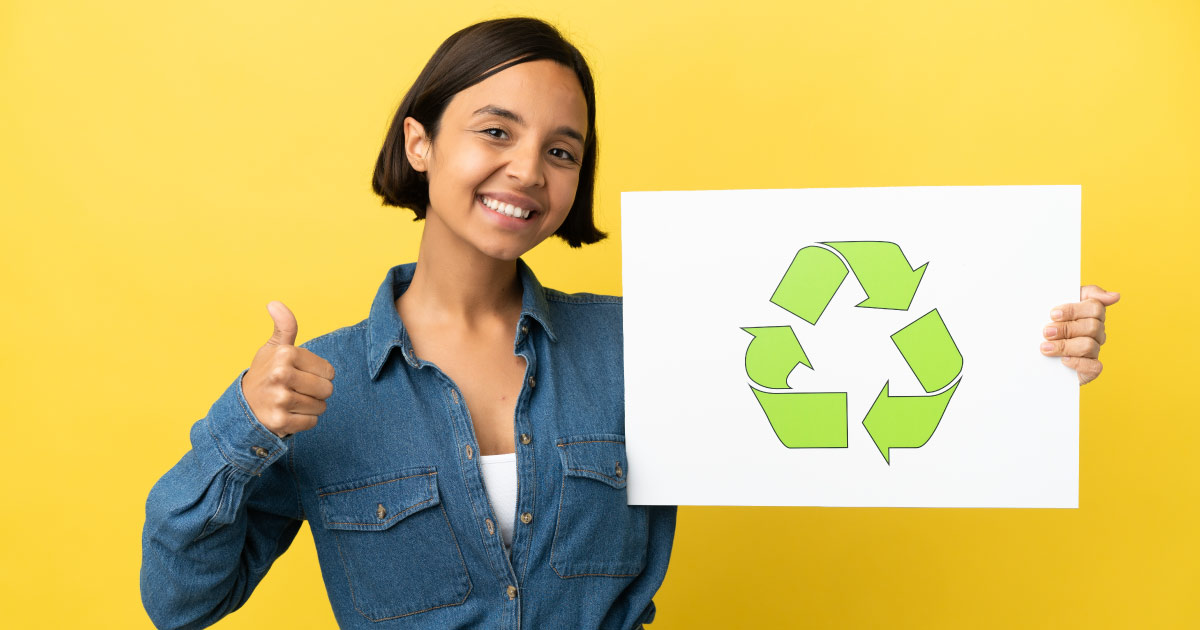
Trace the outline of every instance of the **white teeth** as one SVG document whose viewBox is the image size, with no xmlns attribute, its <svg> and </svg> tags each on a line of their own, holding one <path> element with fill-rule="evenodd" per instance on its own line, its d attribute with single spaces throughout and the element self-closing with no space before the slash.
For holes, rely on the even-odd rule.
<svg viewBox="0 0 1200 630">
<path fill-rule="evenodd" d="M 482 197 L 483 203 L 488 207 L 503 215 L 513 217 L 518 217 L 524 219 L 528 218 L 531 212 L 504 202 L 502 202 L 486 197 Z"/>
</svg>

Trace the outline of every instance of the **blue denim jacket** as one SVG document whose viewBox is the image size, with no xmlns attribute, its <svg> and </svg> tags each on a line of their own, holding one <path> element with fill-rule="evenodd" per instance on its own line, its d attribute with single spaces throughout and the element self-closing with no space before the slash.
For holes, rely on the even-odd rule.
<svg viewBox="0 0 1200 630">
<path fill-rule="evenodd" d="M 527 360 L 526 378 L 516 405 L 514 433 L 518 474 L 517 513 L 511 555 L 506 551 L 482 480 L 473 427 L 459 389 L 437 366 L 416 356 L 393 303 L 411 281 L 416 263 L 392 267 L 379 290 L 366 320 L 301 344 L 335 366 L 334 392 L 315 428 L 281 439 L 264 428 L 253 415 L 241 389 L 242 372 L 191 431 L 191 450 L 153 487 L 147 503 L 140 584 L 145 608 L 160 628 L 200 628 L 239 608 L 307 519 L 313 535 L 328 596 L 341 628 L 629 629 L 654 619 L 653 596 L 665 577 L 675 528 L 675 507 L 627 506 L 625 488 L 630 470 L 625 457 L 621 298 L 544 290 L 523 260 L 517 263 L 523 287 L 522 315 L 515 332 L 514 352 Z"/>
</svg>

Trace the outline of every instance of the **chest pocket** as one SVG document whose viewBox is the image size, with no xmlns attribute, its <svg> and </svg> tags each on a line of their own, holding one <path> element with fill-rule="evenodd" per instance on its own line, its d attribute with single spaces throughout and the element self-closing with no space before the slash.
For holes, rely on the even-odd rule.
<svg viewBox="0 0 1200 630">
<path fill-rule="evenodd" d="M 627 506 L 626 484 L 628 472 L 624 436 L 613 434 L 591 434 L 560 439 L 556 443 L 563 469 L 559 509 L 551 552 L 551 567 L 561 578 L 590 576 L 611 577 L 628 577 L 638 575 L 645 566 L 648 538 L 648 511 L 646 506 Z"/>
<path fill-rule="evenodd" d="M 415 614 L 436 608 L 463 604 L 472 588 L 464 560 L 444 509 L 440 504 L 435 467 L 405 468 L 395 473 L 322 488 L 318 492 L 323 525 L 333 533 L 349 584 L 355 609 L 370 621 L 381 621 Z"/>
</svg>

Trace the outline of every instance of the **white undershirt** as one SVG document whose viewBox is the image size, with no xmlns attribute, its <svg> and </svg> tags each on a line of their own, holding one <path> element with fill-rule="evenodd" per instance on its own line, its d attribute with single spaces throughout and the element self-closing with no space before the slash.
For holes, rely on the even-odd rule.
<svg viewBox="0 0 1200 630">
<path fill-rule="evenodd" d="M 486 492 L 497 519 L 505 548 L 511 547 L 515 523 L 517 486 L 516 453 L 494 455 L 479 455 L 479 461 Z"/>
</svg>

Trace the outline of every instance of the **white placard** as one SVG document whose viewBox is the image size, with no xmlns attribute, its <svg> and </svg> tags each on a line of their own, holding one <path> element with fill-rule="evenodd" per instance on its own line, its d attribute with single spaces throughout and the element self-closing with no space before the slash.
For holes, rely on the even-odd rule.
<svg viewBox="0 0 1200 630">
<path fill-rule="evenodd" d="M 622 192 L 623 278 L 628 495 L 630 504 L 985 507 L 1078 507 L 1078 389 L 1076 373 L 1038 350 L 1052 306 L 1078 301 L 1080 269 L 1080 186 L 990 186 L 659 192 Z"/>
</svg>

